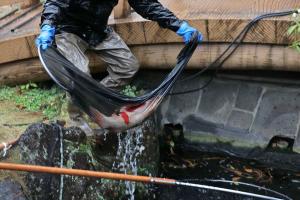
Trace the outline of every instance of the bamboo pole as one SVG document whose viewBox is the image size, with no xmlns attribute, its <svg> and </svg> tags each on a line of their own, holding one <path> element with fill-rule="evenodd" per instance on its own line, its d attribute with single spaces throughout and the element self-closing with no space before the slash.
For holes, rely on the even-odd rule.
<svg viewBox="0 0 300 200">
<path fill-rule="evenodd" d="M 175 184 L 176 180 L 173 179 L 159 178 L 145 176 L 141 176 L 124 174 L 117 173 L 103 172 L 93 171 L 89 170 L 71 169 L 55 167 L 38 166 L 32 165 L 27 165 L 8 163 L 0 163 L 0 169 L 4 170 L 23 171 L 31 172 L 44 173 L 55 174 L 59 175 L 61 174 L 65 175 L 78 176 L 89 177 L 100 178 L 116 180 L 119 180 L 149 183 L 166 184 Z"/>
</svg>

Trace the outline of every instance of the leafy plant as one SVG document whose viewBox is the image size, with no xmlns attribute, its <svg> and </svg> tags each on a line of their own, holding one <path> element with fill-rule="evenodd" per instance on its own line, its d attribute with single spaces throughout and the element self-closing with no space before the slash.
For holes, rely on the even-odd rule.
<svg viewBox="0 0 300 200">
<path fill-rule="evenodd" d="M 300 15 L 295 13 L 293 15 L 293 22 L 291 26 L 289 28 L 287 32 L 288 35 L 291 36 L 295 36 L 296 39 L 299 34 L 300 36 Z M 294 41 L 291 45 L 291 47 L 295 49 L 299 52 L 300 52 L 300 40 L 298 40 Z"/>
<path fill-rule="evenodd" d="M 54 86 L 50 89 L 45 89 L 39 88 L 37 84 L 33 83 L 29 83 L 27 84 L 15 87 L 4 87 L 0 88 L 0 101 L 8 100 L 15 103 L 19 109 L 23 109 L 27 111 L 36 112 L 42 112 L 47 119 L 52 119 L 60 114 L 62 104 L 66 100 L 65 93 L 61 91 L 58 87 Z"/>
<path fill-rule="evenodd" d="M 128 96 L 133 97 L 139 96 L 139 92 L 136 87 L 136 86 L 127 85 L 121 92 L 123 94 Z"/>
<path fill-rule="evenodd" d="M 20 88 L 23 92 L 24 91 L 28 90 L 32 88 L 37 88 L 38 87 L 36 83 L 30 83 L 32 82 L 25 84 L 26 85 L 21 85 Z"/>
<path fill-rule="evenodd" d="M 4 86 L 5 87 L 0 87 L 0 101 L 9 100 L 11 100 L 15 95 L 15 89 L 10 87 Z"/>
</svg>

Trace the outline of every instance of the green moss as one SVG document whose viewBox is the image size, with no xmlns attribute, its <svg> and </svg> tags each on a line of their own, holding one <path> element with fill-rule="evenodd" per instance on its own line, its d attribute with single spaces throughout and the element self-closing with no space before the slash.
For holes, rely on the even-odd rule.
<svg viewBox="0 0 300 200">
<path fill-rule="evenodd" d="M 138 173 L 138 175 L 147 176 L 156 174 L 156 170 L 157 171 L 154 164 L 143 164 L 143 166 L 138 167 L 137 175 Z"/>
<path fill-rule="evenodd" d="M 9 87 L 3 86 L 5 87 L 1 87 L 0 90 L 0 101 L 9 100 L 13 99 L 16 95 L 16 91 L 15 88 Z"/>
<path fill-rule="evenodd" d="M 233 147 L 242 148 L 247 148 L 260 147 L 264 148 L 263 144 L 256 143 L 252 143 L 247 140 L 239 140 L 227 138 L 222 137 L 213 135 L 214 134 L 209 135 L 205 134 L 206 135 L 198 134 L 193 134 L 185 133 L 184 136 L 185 139 L 191 142 L 195 142 L 211 144 L 218 144 L 229 145 Z"/>
<path fill-rule="evenodd" d="M 19 109 L 22 109 L 26 111 L 35 112 L 42 112 L 45 117 L 49 119 L 52 119 L 59 115 L 63 104 L 66 100 L 65 93 L 56 86 L 49 89 L 45 89 L 39 88 L 35 83 L 29 83 L 29 84 L 13 87 L 9 87 L 5 86 L 0 88 L 0 101 L 13 101 L 17 105 Z"/>
<path fill-rule="evenodd" d="M 83 154 L 87 155 L 90 159 L 89 162 L 96 168 L 100 165 L 94 157 L 93 152 L 92 145 L 89 140 L 85 143 L 82 143 L 77 146 L 78 144 L 71 141 L 65 140 L 64 139 L 65 146 L 68 156 L 66 163 L 66 167 L 69 168 L 74 168 L 72 167 L 76 164 L 75 163 L 73 160 L 73 156 L 76 154 Z"/>
<path fill-rule="evenodd" d="M 88 144 L 80 144 L 79 147 L 79 151 L 82 152 L 90 154 L 92 149 L 91 145 L 87 143 Z"/>
<path fill-rule="evenodd" d="M 90 142 L 91 141 L 87 142 L 86 144 L 80 144 L 79 149 L 80 153 L 81 152 L 87 153 L 90 158 L 91 158 L 91 162 L 93 166 L 97 168 L 99 165 L 99 164 L 95 158 L 92 152 L 93 152 L 92 146 Z"/>
</svg>

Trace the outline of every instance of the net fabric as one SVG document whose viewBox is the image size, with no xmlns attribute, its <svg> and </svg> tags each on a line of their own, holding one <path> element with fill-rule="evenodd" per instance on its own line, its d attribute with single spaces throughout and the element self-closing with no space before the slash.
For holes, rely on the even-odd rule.
<svg viewBox="0 0 300 200">
<path fill-rule="evenodd" d="M 177 61 L 176 65 L 160 84 L 153 90 L 141 96 L 135 97 L 131 97 L 127 96 L 105 87 L 88 75 L 79 70 L 53 47 L 43 50 L 39 49 L 39 56 L 42 63 L 47 72 L 54 81 L 71 95 L 77 105 L 85 112 L 101 127 L 110 130 L 117 131 L 124 130 L 137 125 L 146 119 L 158 106 L 161 102 L 163 98 L 170 90 L 186 66 L 190 59 L 198 44 L 197 37 L 199 36 L 195 33 L 192 39 L 181 51 L 177 57 Z"/>
</svg>

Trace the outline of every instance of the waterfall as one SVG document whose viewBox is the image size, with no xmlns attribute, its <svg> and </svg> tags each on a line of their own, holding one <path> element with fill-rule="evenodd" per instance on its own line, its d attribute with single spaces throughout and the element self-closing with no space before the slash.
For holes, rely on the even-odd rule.
<svg viewBox="0 0 300 200">
<path fill-rule="evenodd" d="M 118 163 L 115 162 L 113 165 L 113 169 L 115 169 L 126 174 L 130 174 L 137 175 L 138 169 L 138 163 L 137 158 L 141 155 L 145 148 L 143 144 L 143 125 L 136 127 L 128 130 L 122 133 L 118 133 L 118 147 L 117 156 Z M 125 181 L 126 191 L 126 195 L 128 195 L 130 200 L 134 200 L 134 196 L 136 185 L 136 183 L 134 182 Z"/>
</svg>

